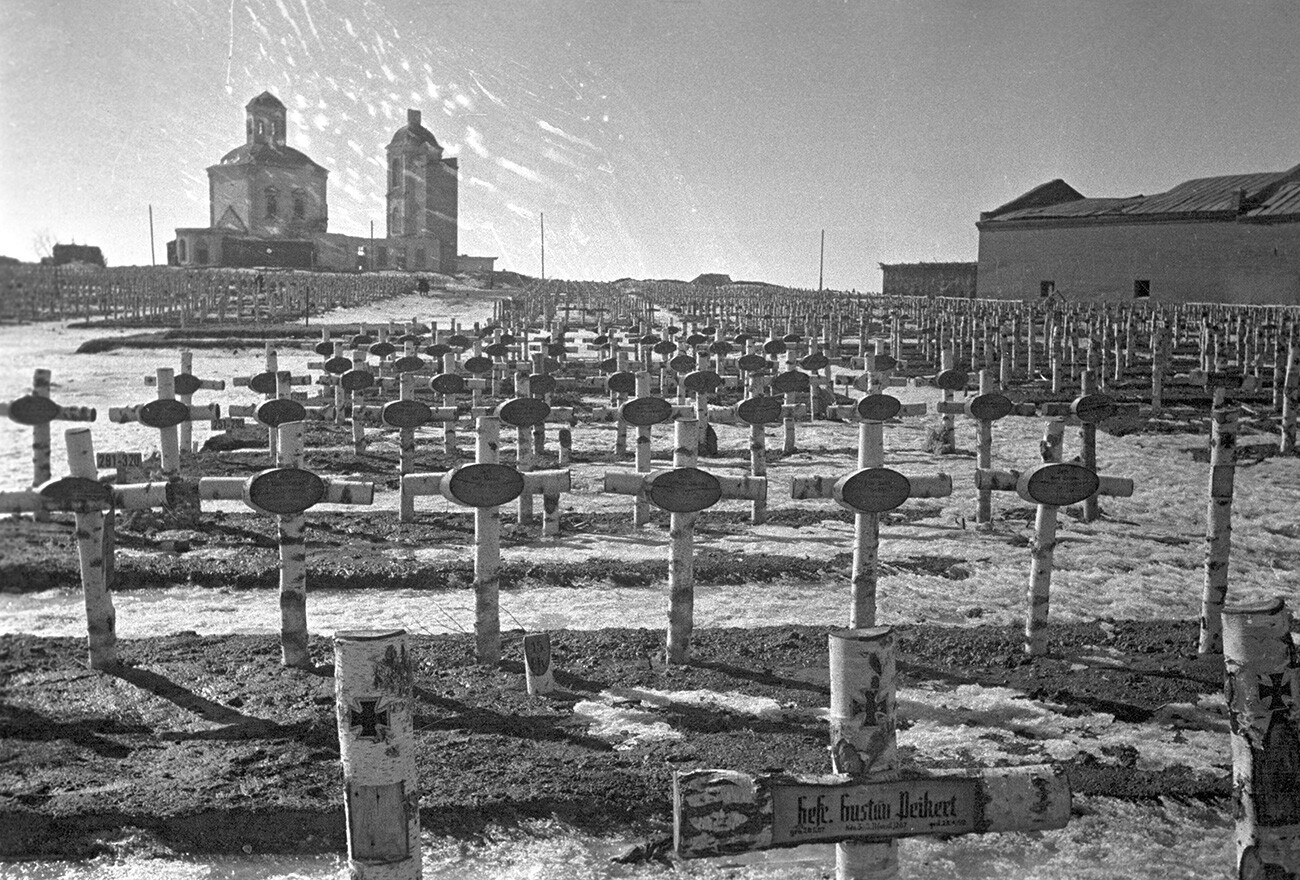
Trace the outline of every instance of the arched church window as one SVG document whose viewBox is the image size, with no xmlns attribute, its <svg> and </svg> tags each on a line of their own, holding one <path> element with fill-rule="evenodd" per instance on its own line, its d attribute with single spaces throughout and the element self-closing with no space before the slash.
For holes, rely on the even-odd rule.
<svg viewBox="0 0 1300 880">
<path fill-rule="evenodd" d="M 278 213 L 277 194 L 273 188 L 266 191 L 266 218 L 272 218 L 276 217 Z"/>
<path fill-rule="evenodd" d="M 391 160 L 390 177 L 390 188 L 398 188 L 401 178 L 401 158 L 398 157 Z"/>
<path fill-rule="evenodd" d="M 256 134 L 261 137 L 264 133 L 264 124 L 263 120 L 256 120 Z"/>
</svg>

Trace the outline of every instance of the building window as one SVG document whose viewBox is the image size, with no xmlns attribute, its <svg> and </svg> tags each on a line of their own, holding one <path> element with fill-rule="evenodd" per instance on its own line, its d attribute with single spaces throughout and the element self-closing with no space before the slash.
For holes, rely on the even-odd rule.
<svg viewBox="0 0 1300 880">
<path fill-rule="evenodd" d="M 401 157 L 396 157 L 391 160 L 390 175 L 390 188 L 394 189 L 398 188 L 401 177 Z"/>
<path fill-rule="evenodd" d="M 276 217 L 278 213 L 277 194 L 273 188 L 266 191 L 266 210 L 265 217 L 272 218 Z"/>
<path fill-rule="evenodd" d="M 260 119 L 256 121 L 256 133 L 259 137 L 264 135 L 264 122 Z"/>
<path fill-rule="evenodd" d="M 1135 299 L 1142 298 L 1150 298 L 1150 279 L 1139 279 L 1134 281 L 1134 287 L 1133 294 Z"/>
<path fill-rule="evenodd" d="M 293 213 L 295 218 L 300 220 L 305 218 L 305 201 L 302 192 L 295 192 L 293 195 Z"/>
<path fill-rule="evenodd" d="M 422 248 L 415 249 L 414 266 L 416 268 L 424 268 L 426 264 L 426 250 Z"/>
<path fill-rule="evenodd" d="M 195 253 L 195 262 L 200 265 L 206 265 L 210 263 L 208 246 L 206 241 L 201 240 L 196 244 Z"/>
<path fill-rule="evenodd" d="M 1045 280 L 1040 282 L 1040 298 L 1050 298 L 1055 292 L 1055 281 Z"/>
<path fill-rule="evenodd" d="M 177 252 L 179 261 L 183 263 L 187 261 L 187 247 L 186 240 L 182 238 L 177 240 Z"/>
</svg>

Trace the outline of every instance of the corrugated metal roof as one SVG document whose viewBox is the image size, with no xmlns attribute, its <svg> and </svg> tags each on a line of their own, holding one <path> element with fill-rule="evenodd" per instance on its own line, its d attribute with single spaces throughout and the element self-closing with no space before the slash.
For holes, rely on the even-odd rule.
<svg viewBox="0 0 1300 880">
<path fill-rule="evenodd" d="M 1300 215 L 1300 182 L 1289 182 L 1281 185 L 1263 204 L 1247 213 L 1246 217 L 1278 217 L 1292 215 Z"/>
<path fill-rule="evenodd" d="M 1084 198 L 1052 205 L 1016 210 L 997 216 L 995 221 L 1012 220 L 1073 218 L 1114 215 L 1118 214 L 1124 206 L 1141 196 L 1127 198 Z"/>
<path fill-rule="evenodd" d="M 1124 214 L 1178 214 L 1234 211 L 1238 208 L 1237 193 L 1244 190 L 1247 198 L 1278 179 L 1282 172 L 1231 175 L 1196 179 L 1184 182 L 1164 193 L 1153 194 L 1126 208 Z"/>
</svg>

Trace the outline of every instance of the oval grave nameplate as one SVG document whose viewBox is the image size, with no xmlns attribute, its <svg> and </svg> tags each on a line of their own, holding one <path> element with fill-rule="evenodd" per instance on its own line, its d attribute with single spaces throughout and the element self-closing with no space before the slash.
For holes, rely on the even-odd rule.
<svg viewBox="0 0 1300 880">
<path fill-rule="evenodd" d="M 266 395 L 272 395 L 277 393 L 278 382 L 277 381 L 277 373 L 268 371 L 253 376 L 249 381 L 249 388 L 256 393 Z"/>
<path fill-rule="evenodd" d="M 1078 503 L 1095 494 L 1099 487 L 1099 479 L 1095 472 L 1081 465 L 1070 463 L 1043 463 L 1022 473 L 1017 483 L 1016 490 L 1020 497 L 1033 503 L 1054 506 L 1066 506 Z"/>
<path fill-rule="evenodd" d="M 374 377 L 372 373 L 363 369 L 352 369 L 342 374 L 340 378 L 340 385 L 346 391 L 355 392 L 371 387 L 374 383 Z"/>
<path fill-rule="evenodd" d="M 597 368 L 602 372 L 611 373 L 618 371 L 620 367 L 619 359 L 611 357 L 600 361 Z"/>
<path fill-rule="evenodd" d="M 695 358 L 689 355 L 683 354 L 674 357 L 668 362 L 668 366 L 675 372 L 684 374 L 689 373 L 695 370 L 697 366 L 697 362 Z"/>
<path fill-rule="evenodd" d="M 482 356 L 474 356 L 466 360 L 463 365 L 464 369 L 473 375 L 485 375 L 491 372 L 493 368 L 493 362 L 490 357 Z"/>
<path fill-rule="evenodd" d="M 610 337 L 607 335 L 598 335 L 592 339 L 590 345 L 595 348 L 602 348 L 610 344 Z"/>
<path fill-rule="evenodd" d="M 708 337 L 697 332 L 687 336 L 685 340 L 685 344 L 693 347 L 697 347 L 710 341 Z"/>
<path fill-rule="evenodd" d="M 667 340 L 662 340 L 654 345 L 652 349 L 653 353 L 663 356 L 673 355 L 677 350 L 677 346 L 674 342 Z"/>
<path fill-rule="evenodd" d="M 341 375 L 347 372 L 353 368 L 353 360 L 349 358 L 340 356 L 331 358 L 324 362 L 323 366 L 326 371 L 332 374 Z"/>
<path fill-rule="evenodd" d="M 293 422 L 306 420 L 306 409 L 300 402 L 286 398 L 276 398 L 260 404 L 255 411 L 255 417 L 260 423 L 269 427 L 276 427 Z"/>
<path fill-rule="evenodd" d="M 324 357 L 328 357 L 332 355 L 334 348 L 334 343 L 327 341 L 320 341 L 314 347 L 315 353 Z"/>
<path fill-rule="evenodd" d="M 420 401 L 405 399 L 388 402 L 382 407 L 381 416 L 383 422 L 391 426 L 403 429 L 412 429 L 417 428 L 432 421 L 433 413 L 429 406 Z"/>
<path fill-rule="evenodd" d="M 453 373 L 443 373 L 431 377 L 429 384 L 430 389 L 437 393 L 445 395 L 453 395 L 465 393 L 466 388 L 466 381 L 463 376 Z"/>
<path fill-rule="evenodd" d="M 606 387 L 609 392 L 619 394 L 636 394 L 636 376 L 633 372 L 623 371 L 611 374 L 606 381 Z"/>
<path fill-rule="evenodd" d="M 553 393 L 556 387 L 556 381 L 555 377 L 547 373 L 533 373 L 528 378 L 529 394 L 536 396 Z"/>
<path fill-rule="evenodd" d="M 459 351 L 463 351 L 467 349 L 472 345 L 472 341 L 467 336 L 460 334 L 456 334 L 451 336 L 446 340 L 446 344 L 452 348 Z"/>
<path fill-rule="evenodd" d="M 396 337 L 394 341 L 399 344 L 405 345 L 409 343 L 419 344 L 423 341 L 423 337 L 414 333 L 407 333 L 400 336 Z"/>
<path fill-rule="evenodd" d="M 555 357 L 560 357 L 566 355 L 566 348 L 563 342 L 556 342 L 545 345 L 545 350 L 548 355 Z"/>
<path fill-rule="evenodd" d="M 711 343 L 708 347 L 710 353 L 717 356 L 725 356 L 729 354 L 734 350 L 734 346 L 730 343 L 724 340 L 719 340 Z"/>
<path fill-rule="evenodd" d="M 803 338 L 800 334 L 794 333 L 786 333 L 781 340 L 787 344 L 795 344 L 801 342 Z"/>
<path fill-rule="evenodd" d="M 558 372 L 561 366 L 558 361 L 550 357 L 541 359 L 539 372 L 551 373 Z M 534 368 L 538 368 L 538 364 L 534 363 Z"/>
<path fill-rule="evenodd" d="M 891 371 L 897 367 L 897 361 L 893 356 L 881 354 L 873 356 L 873 372 L 881 373 Z"/>
<path fill-rule="evenodd" d="M 174 375 L 173 386 L 173 391 L 178 396 L 189 396 L 200 390 L 201 384 L 201 380 L 193 374 L 184 373 Z"/>
<path fill-rule="evenodd" d="M 324 481 L 314 473 L 297 468 L 276 468 L 263 471 L 252 477 L 245 486 L 244 501 L 257 508 L 277 515 L 293 515 L 302 513 L 323 499 L 326 491 Z"/>
<path fill-rule="evenodd" d="M 508 356 L 510 352 L 510 346 L 502 343 L 497 343 L 484 347 L 483 354 L 490 358 L 504 358 Z"/>
<path fill-rule="evenodd" d="M 496 414 L 503 422 L 516 427 L 524 427 L 542 424 L 550 412 L 550 406 L 543 399 L 530 397 L 517 397 L 503 403 L 496 409 Z"/>
<path fill-rule="evenodd" d="M 778 355 L 787 351 L 787 346 L 785 342 L 781 340 L 769 340 L 763 344 L 762 348 L 764 352 L 770 355 Z"/>
<path fill-rule="evenodd" d="M 412 372 L 416 372 L 424 368 L 426 362 L 421 358 L 414 355 L 405 356 L 394 361 L 393 368 L 397 373 Z"/>
<path fill-rule="evenodd" d="M 910 497 L 910 482 L 906 476 L 894 470 L 882 467 L 861 469 L 837 481 L 833 490 L 833 498 L 846 509 L 866 513 L 881 513 L 896 509 Z"/>
<path fill-rule="evenodd" d="M 1116 410 L 1116 406 L 1113 400 L 1108 396 L 1099 394 L 1087 394 L 1076 399 L 1071 405 L 1071 411 L 1080 421 L 1090 424 L 1095 424 L 1113 416 Z"/>
<path fill-rule="evenodd" d="M 746 346 L 753 336 L 747 333 L 738 333 L 732 338 L 732 342 L 736 345 L 742 347 Z"/>
<path fill-rule="evenodd" d="M 112 505 L 112 489 L 110 485 L 88 477 L 68 476 L 42 484 L 37 491 L 39 495 L 52 503 L 57 509 L 84 508 L 88 507 L 100 510 L 108 510 Z"/>
<path fill-rule="evenodd" d="M 643 346 L 652 346 L 660 342 L 660 337 L 650 334 L 646 334 L 637 338 L 637 344 Z"/>
<path fill-rule="evenodd" d="M 360 333 L 352 337 L 349 343 L 351 347 L 359 347 L 372 345 L 375 341 L 374 337 L 368 334 Z"/>
<path fill-rule="evenodd" d="M 943 390 L 952 391 L 960 391 L 966 388 L 969 378 L 968 374 L 964 371 L 952 369 L 953 370 L 944 370 L 937 375 L 934 382 L 935 386 Z"/>
<path fill-rule="evenodd" d="M 1009 415 L 1013 409 L 1013 402 L 1004 395 L 995 392 L 976 396 L 967 401 L 965 408 L 967 414 L 976 419 L 986 421 L 995 421 Z"/>
<path fill-rule="evenodd" d="M 663 510 L 679 513 L 696 512 L 709 508 L 721 499 L 721 487 L 716 477 L 705 471 L 692 467 L 685 467 L 659 473 L 649 480 L 648 494 L 651 503 Z"/>
<path fill-rule="evenodd" d="M 396 347 L 392 344 L 385 341 L 381 341 L 370 346 L 368 350 L 368 354 L 381 358 L 388 357 L 397 351 Z"/>
<path fill-rule="evenodd" d="M 29 426 L 48 424 L 57 417 L 61 410 L 60 406 L 48 397 L 32 395 L 27 395 L 11 402 L 9 409 L 9 418 L 16 423 Z"/>
<path fill-rule="evenodd" d="M 159 399 L 147 403 L 140 408 L 138 418 L 141 423 L 153 428 L 162 429 L 174 427 L 182 423 L 190 420 L 190 408 L 182 402 L 172 399 Z"/>
<path fill-rule="evenodd" d="M 452 353 L 451 347 L 442 343 L 437 343 L 429 346 L 425 349 L 425 353 L 434 358 L 442 359 L 448 354 Z"/>
<path fill-rule="evenodd" d="M 688 373 L 683 379 L 683 385 L 687 391 L 694 393 L 703 393 L 708 394 L 715 391 L 725 383 L 722 377 L 715 372 L 706 370 Z"/>
<path fill-rule="evenodd" d="M 507 333 L 502 333 L 498 339 L 499 343 L 509 346 L 513 345 L 517 342 L 517 338 L 515 335 Z"/>
<path fill-rule="evenodd" d="M 808 374 L 799 371 L 791 370 L 779 374 L 773 378 L 770 388 L 773 392 L 782 394 L 787 393 L 806 391 L 811 387 Z"/>
<path fill-rule="evenodd" d="M 770 369 L 772 365 L 770 361 L 758 354 L 747 354 L 738 359 L 737 364 L 740 369 L 746 372 L 756 372 Z"/>
<path fill-rule="evenodd" d="M 442 494 L 449 500 L 474 508 L 487 508 L 496 507 L 518 498 L 524 487 L 524 476 L 512 467 L 496 463 L 469 464 L 444 474 L 441 487 Z"/>
<path fill-rule="evenodd" d="M 858 417 L 864 421 L 879 422 L 884 422 L 897 416 L 901 410 L 901 401 L 892 395 L 884 394 L 871 394 L 858 401 L 857 408 Z"/>
<path fill-rule="evenodd" d="M 750 425 L 760 425 L 773 424 L 782 420 L 783 402 L 781 398 L 773 396 L 758 396 L 744 399 L 736 406 L 736 415 L 739 420 Z"/>
<path fill-rule="evenodd" d="M 664 328 L 667 333 L 671 335 L 676 335 L 682 333 L 682 328 L 671 324 Z"/>
<path fill-rule="evenodd" d="M 821 353 L 813 353 L 799 360 L 799 364 L 802 368 L 811 372 L 818 372 L 830 365 L 830 359 Z"/>
<path fill-rule="evenodd" d="M 620 417 L 629 424 L 639 427 L 646 427 L 668 421 L 673 417 L 673 405 L 665 399 L 656 397 L 640 397 L 629 401 L 620 408 Z"/>
</svg>

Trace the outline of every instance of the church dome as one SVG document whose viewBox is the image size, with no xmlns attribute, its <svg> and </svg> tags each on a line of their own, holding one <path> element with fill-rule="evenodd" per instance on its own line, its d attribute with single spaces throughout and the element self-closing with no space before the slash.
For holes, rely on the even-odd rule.
<svg viewBox="0 0 1300 880">
<path fill-rule="evenodd" d="M 305 167 L 326 170 L 301 152 L 288 146 L 268 143 L 246 143 L 225 154 L 220 161 L 219 165 L 260 165 L 280 167 Z"/>
<path fill-rule="evenodd" d="M 285 105 L 278 98 L 268 91 L 264 91 L 250 100 L 245 109 L 250 109 L 256 107 L 267 107 L 285 110 Z"/>
<path fill-rule="evenodd" d="M 420 110 L 407 110 L 408 124 L 397 130 L 388 146 L 389 149 L 408 144 L 426 144 L 439 154 L 443 153 L 442 149 L 431 132 L 422 125 Z"/>
</svg>

